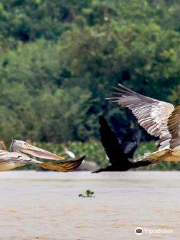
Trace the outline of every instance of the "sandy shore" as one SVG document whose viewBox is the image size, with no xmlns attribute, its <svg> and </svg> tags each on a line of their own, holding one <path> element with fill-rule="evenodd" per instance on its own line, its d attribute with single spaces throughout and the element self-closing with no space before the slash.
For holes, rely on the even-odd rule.
<svg viewBox="0 0 180 240">
<path fill-rule="evenodd" d="M 8 239 L 17 240 L 41 239 L 46 240 L 82 240 L 86 239 L 101 240 L 139 239 L 140 237 L 135 234 L 135 228 L 138 227 L 154 229 L 168 229 L 173 230 L 173 233 L 164 234 L 160 233 L 144 233 L 143 239 L 180 239 L 180 230 L 179 226 L 180 218 L 180 172 L 133 172 L 92 174 L 85 172 L 76 172 L 68 174 L 52 172 L 16 171 L 0 173 L 0 233 L 0 239 L 4 240 Z M 95 192 L 95 198 L 81 198 L 77 196 L 84 192 L 87 188 Z"/>
</svg>

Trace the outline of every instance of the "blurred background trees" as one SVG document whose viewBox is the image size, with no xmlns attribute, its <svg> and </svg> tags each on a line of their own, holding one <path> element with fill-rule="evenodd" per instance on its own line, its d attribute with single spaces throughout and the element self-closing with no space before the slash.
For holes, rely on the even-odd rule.
<svg viewBox="0 0 180 240">
<path fill-rule="evenodd" d="M 60 143 L 70 141 L 87 141 L 93 138 L 98 139 L 98 116 L 104 114 L 116 130 L 118 135 L 122 136 L 126 130 L 135 125 L 134 116 L 127 110 L 120 109 L 114 104 L 110 104 L 105 98 L 111 95 L 111 87 L 121 83 L 143 94 L 163 100 L 170 100 L 174 103 L 179 104 L 180 92 L 180 1 L 176 0 L 171 1 L 167 0 L 110 0 L 69 1 L 61 0 L 13 0 L 9 1 L 1 0 L 0 5 L 0 130 L 0 138 L 8 142 L 13 138 L 28 139 L 41 142 L 53 142 Z M 148 139 L 148 135 L 144 135 L 144 139 Z"/>
</svg>

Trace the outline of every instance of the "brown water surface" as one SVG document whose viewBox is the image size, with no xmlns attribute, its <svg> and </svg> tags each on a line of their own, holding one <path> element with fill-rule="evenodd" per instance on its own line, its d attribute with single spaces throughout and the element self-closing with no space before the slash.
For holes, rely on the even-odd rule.
<svg viewBox="0 0 180 240">
<path fill-rule="evenodd" d="M 128 172 L 91 174 L 86 172 L 62 173 L 54 172 L 12 171 L 0 173 L 0 239 L 5 240 L 27 240 L 31 239 L 54 240 L 80 240 L 91 239 L 95 240 L 144 239 L 180 239 L 180 172 Z M 173 233 L 164 234 L 160 233 L 153 234 L 143 233 L 143 236 L 138 236 L 134 233 L 136 227 L 155 229 L 168 229 L 173 230 Z M 81 198 L 77 196 L 84 192 L 87 188 L 95 192 L 95 198 Z"/>
</svg>

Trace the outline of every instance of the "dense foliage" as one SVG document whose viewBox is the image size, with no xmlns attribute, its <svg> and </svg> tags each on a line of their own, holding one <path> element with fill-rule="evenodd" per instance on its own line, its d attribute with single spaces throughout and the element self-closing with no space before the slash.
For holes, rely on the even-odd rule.
<svg viewBox="0 0 180 240">
<path fill-rule="evenodd" d="M 180 63 L 180 0 L 166 0 L 104 0 L 72 1 L 58 0 L 13 0 L 9 1 L 1 0 L 0 5 L 0 117 L 0 138 L 8 142 L 13 138 L 28 139 L 41 142 L 48 142 L 87 141 L 91 138 L 98 138 L 98 116 L 104 114 L 120 136 L 128 129 L 134 126 L 135 120 L 130 112 L 119 108 L 114 104 L 110 104 L 105 98 L 110 95 L 111 87 L 121 83 L 132 88 L 136 91 L 163 100 L 170 100 L 174 103 L 179 103 L 180 95 Z"/>
</svg>

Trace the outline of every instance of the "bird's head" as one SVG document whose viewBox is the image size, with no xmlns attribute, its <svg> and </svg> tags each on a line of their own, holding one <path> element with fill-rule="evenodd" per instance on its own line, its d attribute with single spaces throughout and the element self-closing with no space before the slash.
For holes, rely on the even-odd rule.
<svg viewBox="0 0 180 240">
<path fill-rule="evenodd" d="M 33 156 L 45 159 L 58 160 L 64 160 L 64 157 L 62 157 L 52 153 L 40 148 L 36 147 L 21 140 L 13 140 L 11 144 L 10 149 L 13 152 L 18 152 Z"/>
</svg>

